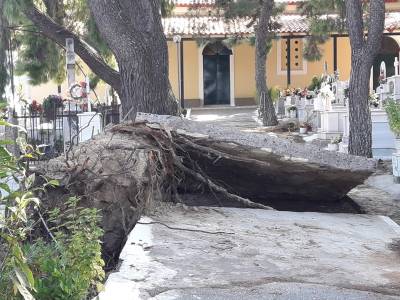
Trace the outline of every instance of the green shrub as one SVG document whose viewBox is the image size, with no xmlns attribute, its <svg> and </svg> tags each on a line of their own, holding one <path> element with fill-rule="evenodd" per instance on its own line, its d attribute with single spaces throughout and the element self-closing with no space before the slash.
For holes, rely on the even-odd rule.
<svg viewBox="0 0 400 300">
<path fill-rule="evenodd" d="M 279 88 L 275 87 L 270 87 L 272 88 L 268 89 L 268 93 L 271 99 L 274 103 L 278 100 L 280 96 L 280 92 Z"/>
<path fill-rule="evenodd" d="M 43 100 L 42 107 L 44 113 L 44 117 L 49 121 L 53 120 L 56 118 L 57 110 L 63 107 L 63 99 L 59 96 L 55 95 L 51 95 L 49 96 Z"/>
<path fill-rule="evenodd" d="M 400 103 L 393 101 L 395 100 L 389 99 L 386 105 L 385 104 L 385 109 L 387 113 L 390 127 L 394 134 L 398 137 L 400 137 Z"/>
<path fill-rule="evenodd" d="M 323 79 L 320 77 L 314 76 L 312 79 L 311 83 L 308 88 L 308 90 L 313 91 L 318 90 L 322 87 L 321 86 Z"/>
<path fill-rule="evenodd" d="M 99 226 L 99 212 L 95 209 L 79 208 L 77 198 L 70 198 L 66 203 L 62 211 L 58 208 L 48 213 L 47 221 L 39 212 L 40 201 L 35 195 L 49 186 L 58 186 L 58 181 L 45 179 L 46 183 L 39 187 L 35 186 L 35 175 L 30 175 L 26 161 L 38 158 L 40 154 L 33 146 L 27 144 L 22 134 L 17 140 L 21 153 L 21 157 L 16 157 L 6 150 L 6 145 L 13 141 L 0 141 L 0 204 L 5 206 L 5 215 L 0 214 L 0 300 L 22 299 L 29 300 L 35 299 L 42 300 L 85 299 L 91 289 L 95 287 L 99 289 L 104 276 L 100 237 L 103 233 Z M 35 239 L 31 233 L 40 223 L 47 231 L 46 238 Z M 13 126 L 5 122 L 0 120 L 0 125 Z"/>
<path fill-rule="evenodd" d="M 268 95 L 274 104 L 277 100 L 278 100 L 280 96 L 280 92 L 279 88 L 275 86 L 268 89 Z M 256 90 L 254 94 L 255 100 L 255 102 L 258 106 L 260 103 L 260 97 L 257 91 Z"/>
<path fill-rule="evenodd" d="M 104 273 L 103 269 L 104 263 L 101 257 L 101 244 L 100 239 L 102 235 L 102 230 L 98 227 L 99 215 L 96 209 L 81 208 L 77 206 L 78 202 L 78 198 L 70 198 L 67 203 L 67 208 L 62 214 L 58 208 L 50 212 L 49 228 L 55 238 L 48 243 L 40 239 L 27 247 L 28 262 L 32 269 L 35 275 L 35 289 L 34 296 L 38 299 L 48 300 L 55 299 L 65 299 L 78 300 L 85 299 L 90 288 L 95 286 L 99 289 L 104 278 Z"/>
<path fill-rule="evenodd" d="M 37 158 L 39 154 L 32 146 L 28 145 L 22 134 L 25 129 L 0 120 L 0 126 L 15 127 L 19 132 L 19 136 L 16 141 L 0 140 L 0 192 L 1 194 L 0 203 L 4 208 L 4 213 L 0 214 L 0 258 L 0 299 L 4 300 L 13 299 L 19 299 L 19 294 L 26 299 L 32 299 L 31 291 L 34 289 L 34 281 L 33 274 L 27 262 L 26 258 L 22 249 L 34 222 L 28 216 L 28 210 L 36 208 L 39 204 L 39 199 L 35 197 L 33 185 L 35 179 L 35 175 L 29 175 L 28 169 L 26 161 Z M 6 145 L 17 143 L 22 154 L 18 157 L 15 156 L 7 150 Z"/>
</svg>

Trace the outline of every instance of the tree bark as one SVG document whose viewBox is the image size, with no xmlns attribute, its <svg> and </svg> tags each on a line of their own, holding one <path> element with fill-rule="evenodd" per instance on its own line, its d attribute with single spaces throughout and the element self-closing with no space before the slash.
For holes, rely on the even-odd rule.
<svg viewBox="0 0 400 300">
<path fill-rule="evenodd" d="M 349 124 L 350 128 L 349 137 L 349 153 L 355 155 L 368 157 L 372 157 L 372 128 L 368 97 L 369 93 L 369 88 L 370 72 L 374 59 L 380 48 L 384 28 L 385 10 L 384 0 L 378 0 L 370 1 L 370 17 L 368 27 L 368 37 L 364 37 L 364 27 L 362 5 L 362 1 L 356 0 L 346 0 L 346 12 L 351 48 L 351 71 L 349 87 Z"/>
<path fill-rule="evenodd" d="M 3 97 L 7 83 L 8 76 L 7 75 L 7 59 L 6 50 L 8 47 L 8 40 L 6 32 L 6 29 L 7 25 L 3 13 L 4 0 L 0 0 L 0 99 L 3 99 Z"/>
<path fill-rule="evenodd" d="M 113 0 L 109 1 L 97 0 L 89 0 L 89 6 L 102 36 L 116 57 L 121 76 L 121 99 L 123 116 L 134 120 L 137 111 L 159 114 L 176 115 L 178 110 L 177 102 L 169 94 L 168 59 L 167 45 L 161 22 L 160 7 L 160 0 Z"/>
<path fill-rule="evenodd" d="M 255 78 L 256 82 L 257 96 L 260 100 L 260 112 L 264 126 L 274 126 L 278 124 L 274 106 L 271 98 L 268 92 L 266 73 L 266 61 L 270 46 L 269 45 L 272 40 L 272 36 L 269 27 L 271 17 L 274 4 L 274 0 L 266 0 L 261 3 L 259 21 L 255 31 L 256 41 L 255 48 L 256 46 L 256 55 L 255 64 L 256 74 Z"/>
</svg>

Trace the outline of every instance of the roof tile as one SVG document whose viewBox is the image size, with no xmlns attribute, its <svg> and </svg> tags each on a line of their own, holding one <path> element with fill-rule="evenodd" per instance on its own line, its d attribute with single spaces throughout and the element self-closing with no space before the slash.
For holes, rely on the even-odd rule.
<svg viewBox="0 0 400 300">
<path fill-rule="evenodd" d="M 168 36 L 172 36 L 178 34 L 188 37 L 203 36 L 217 36 L 240 35 L 250 35 L 254 33 L 254 26 L 249 26 L 250 22 L 250 18 L 244 18 L 228 20 L 223 17 L 191 16 L 176 16 L 174 17 L 164 18 L 163 23 L 165 34 Z M 294 33 L 308 33 L 308 23 L 304 16 L 298 15 L 283 15 L 276 20 L 282 25 L 276 32 L 281 34 Z M 385 30 L 388 32 L 400 31 L 400 12 L 386 13 Z M 189 1 L 187 0 L 178 0 L 181 1 Z M 205 0 L 197 0 L 200 1 L 207 1 Z"/>
</svg>

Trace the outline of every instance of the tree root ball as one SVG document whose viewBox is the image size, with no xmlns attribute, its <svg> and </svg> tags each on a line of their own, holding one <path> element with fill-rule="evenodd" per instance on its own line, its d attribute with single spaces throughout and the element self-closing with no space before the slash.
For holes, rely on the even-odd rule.
<svg viewBox="0 0 400 300">
<path fill-rule="evenodd" d="M 326 152 L 311 145 L 303 145 L 266 134 L 253 134 L 240 132 L 236 129 L 215 127 L 168 116 L 144 115 L 135 124 L 127 123 L 116 125 L 89 141 L 72 148 L 66 155 L 50 161 L 39 168 L 37 172 L 60 181 L 60 187 L 50 191 L 44 202 L 46 208 L 62 207 L 64 200 L 71 195 L 81 197 L 81 206 L 99 208 L 102 217 L 101 226 L 104 230 L 103 243 L 103 255 L 107 265 L 111 267 L 115 265 L 128 235 L 146 208 L 156 201 L 181 201 L 177 190 L 193 192 L 202 190 L 235 203 L 242 207 L 272 209 L 269 205 L 278 201 L 336 201 L 346 195 L 350 189 L 364 181 L 374 170 L 373 160 Z"/>
</svg>

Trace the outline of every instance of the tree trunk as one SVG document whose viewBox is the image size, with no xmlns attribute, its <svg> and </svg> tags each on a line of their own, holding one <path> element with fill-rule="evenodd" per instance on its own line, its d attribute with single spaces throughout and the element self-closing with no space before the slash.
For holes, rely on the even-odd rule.
<svg viewBox="0 0 400 300">
<path fill-rule="evenodd" d="M 102 36 L 113 52 L 118 63 L 121 77 L 121 88 L 120 93 L 123 116 L 134 120 L 138 111 L 151 113 L 176 115 L 178 111 L 177 102 L 169 95 L 168 58 L 167 44 L 162 28 L 160 10 L 160 0 L 139 0 L 135 1 L 123 0 L 104 1 L 100 0 L 89 0 L 89 6 Z"/>
<path fill-rule="evenodd" d="M 372 63 L 369 62 L 363 52 L 352 55 L 351 73 L 349 87 L 349 119 L 350 123 L 349 148 L 349 153 L 355 155 L 368 157 L 372 157 L 372 127 L 368 96 L 369 96 L 369 76 Z"/>
<path fill-rule="evenodd" d="M 121 99 L 123 116 L 129 115 L 128 119 L 134 119 L 137 112 L 147 112 L 149 113 L 175 115 L 177 114 L 177 103 L 172 101 L 169 97 L 168 59 L 166 53 L 167 49 L 163 49 L 160 42 L 153 41 L 154 45 L 149 48 L 147 53 L 138 52 L 128 53 L 126 56 L 117 58 L 121 76 Z"/>
<path fill-rule="evenodd" d="M 274 106 L 271 98 L 268 92 L 266 73 L 266 61 L 270 46 L 272 36 L 268 29 L 272 12 L 274 5 L 274 1 L 268 0 L 263 3 L 261 9 L 259 19 L 255 34 L 256 36 L 256 55 L 255 64 L 256 74 L 255 78 L 256 82 L 257 96 L 260 101 L 260 112 L 262 120 L 264 126 L 274 126 L 278 124 Z"/>
<path fill-rule="evenodd" d="M 7 66 L 7 58 L 6 51 L 8 47 L 8 38 L 6 32 L 6 27 L 7 25 L 3 13 L 4 0 L 0 0 L 0 100 L 2 100 L 4 95 L 6 86 L 7 84 L 8 74 L 6 64 Z"/>
<path fill-rule="evenodd" d="M 364 35 L 364 27 L 362 1 L 356 0 L 346 0 L 346 13 L 350 40 L 352 51 L 352 67 L 349 86 L 349 125 L 350 129 L 349 142 L 349 153 L 354 155 L 372 157 L 372 129 L 371 118 L 368 99 L 369 89 L 370 72 L 374 59 L 380 48 L 384 29 L 385 11 L 385 7 L 384 0 L 375 0 L 370 2 L 368 29 L 368 39 Z"/>
</svg>

